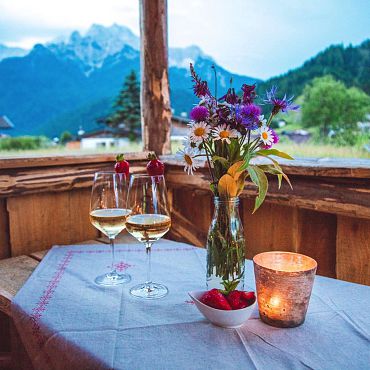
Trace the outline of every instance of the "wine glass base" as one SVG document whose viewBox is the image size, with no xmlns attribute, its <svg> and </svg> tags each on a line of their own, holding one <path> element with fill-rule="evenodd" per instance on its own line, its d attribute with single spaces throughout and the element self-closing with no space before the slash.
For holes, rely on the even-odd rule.
<svg viewBox="0 0 370 370">
<path fill-rule="evenodd" d="M 161 284 L 152 282 L 153 283 L 147 284 L 149 283 L 143 283 L 135 286 L 130 289 L 130 294 L 136 297 L 146 299 L 157 299 L 165 297 L 168 293 L 169 291 L 167 287 Z"/>
<path fill-rule="evenodd" d="M 106 286 L 114 286 L 130 282 L 132 277 L 128 274 L 108 273 L 107 274 L 101 275 L 97 277 L 96 276 L 95 282 L 97 285 Z"/>
</svg>

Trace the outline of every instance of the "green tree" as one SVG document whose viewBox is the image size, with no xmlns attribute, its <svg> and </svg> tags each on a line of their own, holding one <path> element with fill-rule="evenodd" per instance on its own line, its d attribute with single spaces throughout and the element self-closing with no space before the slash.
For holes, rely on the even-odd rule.
<svg viewBox="0 0 370 370">
<path fill-rule="evenodd" d="M 332 76 L 323 76 L 325 77 L 316 78 L 304 89 L 302 109 L 302 122 L 305 127 L 319 127 L 322 137 L 326 138 L 331 129 L 337 131 L 338 133 L 346 131 L 346 138 L 356 135 L 357 127 L 357 122 L 363 120 L 366 113 L 370 112 L 370 97 L 362 91 L 354 87 L 348 89 L 342 82 L 336 81 Z"/>
<path fill-rule="evenodd" d="M 113 105 L 113 112 L 107 117 L 105 121 L 108 126 L 118 128 L 123 127 L 128 132 L 130 140 L 136 139 L 140 130 L 141 126 L 140 99 L 140 86 L 135 72 L 133 69 L 126 78 L 122 89 Z"/>
<path fill-rule="evenodd" d="M 72 140 L 73 136 L 72 135 L 69 131 L 65 131 L 61 134 L 60 138 L 60 142 L 63 144 L 66 144 L 67 142 Z"/>
</svg>

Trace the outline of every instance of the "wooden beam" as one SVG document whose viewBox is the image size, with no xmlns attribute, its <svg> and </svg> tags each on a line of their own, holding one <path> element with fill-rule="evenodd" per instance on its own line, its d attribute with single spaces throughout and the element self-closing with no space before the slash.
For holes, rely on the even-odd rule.
<svg viewBox="0 0 370 370">
<path fill-rule="evenodd" d="M 366 220 L 349 217 L 338 216 L 337 231 L 336 256 L 336 266 L 337 278 L 340 279 L 357 283 L 362 284 L 370 285 L 370 240 L 369 236 L 370 226 L 370 220 Z"/>
<path fill-rule="evenodd" d="M 1 199 L 0 197 L 0 260 L 6 258 L 10 257 L 11 253 L 10 243 L 9 238 L 9 217 L 7 209 L 7 200 L 5 199 Z"/>
<path fill-rule="evenodd" d="M 21 156 L 2 158 L 0 162 L 0 170 L 7 169 L 14 169 L 18 168 L 23 169 L 31 167 L 46 167 L 53 166 L 72 165 L 83 164 L 102 163 L 113 164 L 117 153 L 105 153 L 103 154 L 84 154 L 72 155 L 58 154 L 51 156 L 33 156 L 19 157 Z M 129 161 L 138 161 L 147 159 L 148 152 L 134 152 L 132 153 L 125 153 L 125 159 Z"/>
<path fill-rule="evenodd" d="M 265 201 L 277 204 L 309 209 L 317 211 L 370 219 L 370 195 L 369 180 L 364 178 L 342 178 L 314 176 L 303 176 L 291 175 L 290 179 L 293 185 L 293 191 L 284 183 L 280 189 L 278 189 L 276 178 L 270 178 L 269 189 Z M 199 168 L 194 176 L 188 176 L 179 165 L 167 165 L 166 181 L 169 188 L 176 189 L 196 189 L 196 191 L 210 194 L 208 172 L 206 168 Z M 246 181 L 244 190 L 241 197 L 254 198 L 257 194 L 256 188 L 250 181 Z"/>
<path fill-rule="evenodd" d="M 142 135 L 144 150 L 148 150 L 153 151 L 157 154 L 169 154 L 171 151 L 170 138 L 171 112 L 169 92 L 168 63 L 167 26 L 167 0 L 140 0 L 140 25 L 141 47 L 141 105 L 142 127 Z"/>
<path fill-rule="evenodd" d="M 12 169 L 0 170 L 0 198 L 11 196 L 11 197 L 23 195 L 36 194 L 48 192 L 62 192 L 85 188 L 91 188 L 93 183 L 94 173 L 98 171 L 113 171 L 114 160 L 113 159 L 108 162 L 98 163 L 80 163 L 65 165 L 59 165 L 47 167 L 33 167 L 22 169 L 18 168 Z M 147 161 L 136 161 L 132 160 L 130 163 L 130 173 L 142 172 Z"/>
<path fill-rule="evenodd" d="M 357 159 L 333 158 L 327 159 L 321 158 L 301 158 L 293 160 L 288 160 L 276 158 L 279 162 L 285 173 L 289 175 L 309 176 L 320 177 L 349 178 L 351 179 L 358 178 L 370 179 L 370 159 Z M 183 167 L 183 163 L 173 155 L 169 155 L 167 156 L 162 156 L 160 159 L 166 163 L 166 168 L 174 168 Z M 262 158 L 252 158 L 252 164 L 268 164 L 272 163 L 268 159 Z M 206 167 L 206 161 L 199 160 L 198 164 L 200 168 L 197 172 L 204 170 L 205 173 L 209 172 L 203 167 Z"/>
<path fill-rule="evenodd" d="M 89 218 L 90 189 L 76 189 L 68 192 L 33 194 L 20 197 L 12 197 L 7 200 L 7 205 L 9 213 L 9 230 L 12 256 L 27 255 L 38 250 L 47 249 L 56 244 L 74 244 L 89 239 L 94 239 L 99 236 L 98 230 L 91 225 Z"/>
</svg>

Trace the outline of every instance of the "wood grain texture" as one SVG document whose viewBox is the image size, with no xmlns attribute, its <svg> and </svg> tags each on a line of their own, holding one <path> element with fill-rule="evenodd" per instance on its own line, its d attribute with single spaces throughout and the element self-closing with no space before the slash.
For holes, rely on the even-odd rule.
<svg viewBox="0 0 370 370">
<path fill-rule="evenodd" d="M 0 311 L 10 316 L 11 316 L 10 304 L 12 299 L 37 266 L 39 262 L 27 256 L 20 256 L 6 259 L 0 261 Z"/>
<path fill-rule="evenodd" d="M 287 184 L 283 184 L 280 190 L 278 188 L 276 178 L 270 178 L 269 189 L 266 199 L 267 202 L 294 207 L 297 207 L 330 213 L 345 215 L 370 219 L 370 181 L 365 178 L 341 178 L 309 176 L 301 176 L 291 175 L 290 178 L 293 185 L 293 191 Z M 166 177 L 167 184 L 173 189 L 180 188 L 195 189 L 200 190 L 209 191 L 209 183 L 208 174 L 206 168 L 202 168 L 193 176 L 188 176 L 182 169 L 177 166 L 168 166 Z M 247 181 L 241 197 L 255 197 L 257 193 L 256 188 L 251 182 Z"/>
<path fill-rule="evenodd" d="M 203 191 L 199 192 L 186 188 L 174 189 L 172 193 L 172 211 L 171 215 L 172 219 L 172 225 L 169 233 L 168 234 L 168 238 L 175 240 L 189 243 L 201 247 L 205 247 L 208 231 L 212 217 L 213 211 L 213 198 L 210 192 Z"/>
<path fill-rule="evenodd" d="M 297 212 L 297 217 L 293 229 L 296 235 L 296 252 L 307 255 L 315 259 L 318 263 L 317 274 L 335 278 L 336 276 L 336 270 L 335 266 L 336 260 L 336 246 L 337 224 L 337 219 L 336 215 L 303 209 L 299 209 Z"/>
<path fill-rule="evenodd" d="M 8 198 L 9 223 L 11 250 L 11 256 L 27 255 L 40 250 L 47 249 L 56 244 L 73 244 L 88 239 L 94 239 L 99 236 L 98 231 L 90 224 L 89 215 L 90 189 L 80 189 L 68 192 L 33 194 L 25 196 L 12 198 Z"/>
<path fill-rule="evenodd" d="M 87 188 L 91 188 L 95 172 L 100 171 L 112 171 L 114 161 L 100 163 L 91 163 L 73 164 L 50 167 L 20 168 L 0 170 L 0 197 L 16 196 L 30 194 L 35 194 L 43 192 L 56 192 L 69 191 L 74 189 Z M 131 161 L 130 173 L 142 172 L 147 161 Z"/>
<path fill-rule="evenodd" d="M 298 158 L 294 160 L 279 159 L 279 162 L 287 175 L 291 175 L 325 177 L 356 178 L 370 178 L 370 159 L 357 159 L 335 158 Z M 177 167 L 182 166 L 181 161 L 174 156 L 169 155 L 160 157 L 167 163 L 168 166 Z M 262 158 L 252 159 L 252 164 L 270 164 L 269 160 Z M 205 161 L 198 161 L 201 170 L 201 172 L 206 165 Z"/>
<path fill-rule="evenodd" d="M 144 150 L 150 150 L 160 154 L 169 154 L 171 151 L 170 136 L 171 120 L 171 112 L 169 90 L 168 65 L 167 24 L 167 0 L 140 0 L 140 13 L 141 61 L 141 104 L 142 126 L 142 134 Z"/>
<path fill-rule="evenodd" d="M 11 320 L 10 330 L 11 348 L 12 370 L 35 370 L 32 364 L 32 362 L 24 346 L 16 328 L 14 323 Z"/>
<path fill-rule="evenodd" d="M 252 259 L 257 254 L 263 252 L 276 250 L 277 251 L 295 251 L 295 244 L 293 228 L 294 228 L 296 216 L 296 209 L 291 207 L 266 203 L 261 206 L 259 210 L 252 215 L 254 204 L 252 199 L 245 198 L 243 201 L 243 223 L 246 242 L 246 254 L 247 258 Z"/>
<path fill-rule="evenodd" d="M 4 258 L 6 258 L 10 257 L 10 251 L 9 230 L 9 226 L 8 213 L 6 203 L 7 205 L 7 200 L 5 199 L 1 199 L 0 197 L 0 260 Z"/>
<path fill-rule="evenodd" d="M 25 157 L 19 156 L 3 158 L 0 159 L 0 170 L 7 169 L 17 169 L 45 167 L 58 167 L 64 165 L 75 165 L 99 163 L 104 163 L 109 164 L 114 163 L 117 153 L 106 153 L 102 154 L 82 154 L 74 155 L 56 154 L 52 156 L 29 156 Z M 130 162 L 146 160 L 149 152 L 144 151 L 140 152 L 130 153 L 125 153 L 125 159 L 129 160 Z"/>
<path fill-rule="evenodd" d="M 357 283 L 370 285 L 370 220 L 365 220 L 348 217 L 338 216 L 337 227 L 336 254 L 336 268 L 337 278 Z"/>
<path fill-rule="evenodd" d="M 10 353 L 11 349 L 9 338 L 10 338 L 10 325 L 9 318 L 5 313 L 0 311 L 0 354 Z M 1 370 L 1 366 L 0 364 L 0 368 Z"/>
<path fill-rule="evenodd" d="M 47 250 L 37 251 L 30 254 L 29 255 L 30 257 L 38 261 L 41 261 L 45 256 L 48 253 L 49 249 L 45 249 Z M 90 245 L 103 244 L 101 241 L 97 240 L 86 240 L 88 241 L 84 241 L 76 243 L 76 245 Z"/>
</svg>

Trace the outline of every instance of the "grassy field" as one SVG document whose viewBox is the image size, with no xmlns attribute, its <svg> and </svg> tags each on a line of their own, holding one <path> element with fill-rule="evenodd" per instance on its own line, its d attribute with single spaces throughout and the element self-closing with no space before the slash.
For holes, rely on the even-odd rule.
<svg viewBox="0 0 370 370">
<path fill-rule="evenodd" d="M 344 147 L 337 147 L 337 146 L 308 143 L 299 145 L 291 142 L 284 142 L 276 146 L 277 149 L 284 151 L 297 158 L 307 157 L 314 158 L 366 158 L 370 159 L 370 153 L 363 148 L 346 146 Z M 93 154 L 119 152 L 134 152 L 141 151 L 142 147 L 141 143 L 131 143 L 123 147 L 114 149 L 78 150 L 71 150 L 61 146 L 52 147 L 47 149 L 43 149 L 22 151 L 0 151 L 0 158 L 19 157 L 45 156 L 62 155 L 72 155 Z M 172 152 L 175 153 L 183 144 L 177 140 L 172 143 Z"/>
</svg>

